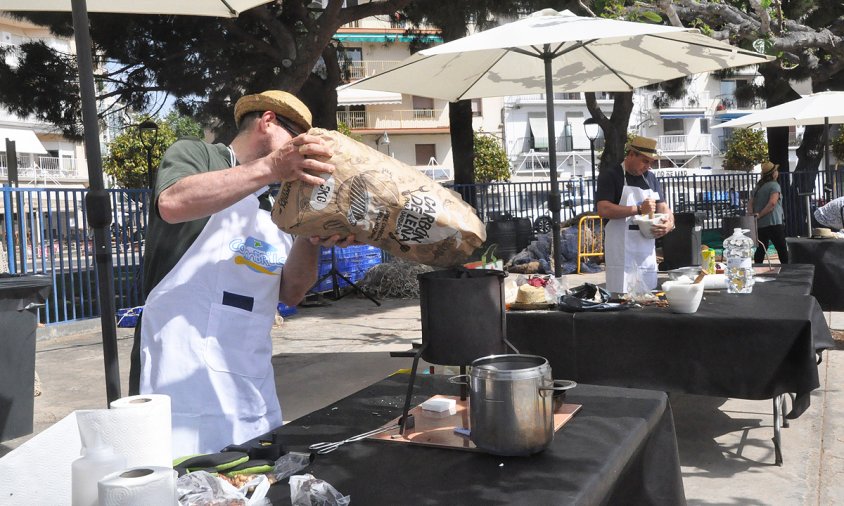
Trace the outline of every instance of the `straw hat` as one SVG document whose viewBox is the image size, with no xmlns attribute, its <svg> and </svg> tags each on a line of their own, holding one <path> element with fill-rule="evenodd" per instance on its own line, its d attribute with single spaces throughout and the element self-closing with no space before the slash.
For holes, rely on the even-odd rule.
<svg viewBox="0 0 844 506">
<path fill-rule="evenodd" d="M 236 124 L 239 128 L 241 119 L 248 113 L 270 111 L 291 121 L 304 132 L 309 130 L 312 125 L 312 115 L 307 106 L 290 93 L 277 90 L 270 90 L 257 94 L 242 96 L 235 105 L 234 116 Z"/>
<path fill-rule="evenodd" d="M 831 229 L 827 228 L 812 228 L 812 238 L 833 238 L 834 234 L 832 233 Z"/>
<path fill-rule="evenodd" d="M 769 161 L 766 161 L 761 164 L 761 167 L 762 175 L 767 175 L 778 169 L 779 165 L 773 163 Z"/>
<path fill-rule="evenodd" d="M 658 160 L 662 159 L 656 147 L 657 145 L 657 140 L 651 138 L 640 136 L 635 136 L 629 143 L 628 150 L 632 150 L 646 157 L 654 160 Z"/>
</svg>

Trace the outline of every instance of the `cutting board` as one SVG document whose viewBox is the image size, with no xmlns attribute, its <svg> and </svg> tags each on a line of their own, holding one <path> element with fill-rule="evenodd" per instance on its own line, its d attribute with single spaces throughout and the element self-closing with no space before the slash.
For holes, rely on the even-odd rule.
<svg viewBox="0 0 844 506">
<path fill-rule="evenodd" d="M 455 433 L 454 429 L 458 427 L 469 428 L 469 411 L 468 400 L 462 401 L 456 396 L 434 395 L 431 399 L 454 399 L 456 403 L 456 409 L 454 413 L 445 412 L 440 413 L 423 410 L 418 406 L 408 412 L 414 416 L 415 424 L 414 428 L 407 431 L 404 436 L 400 435 L 398 428 L 368 437 L 368 439 L 400 443 L 475 451 L 480 451 L 467 436 Z M 564 403 L 554 414 L 554 426 L 556 431 L 566 424 L 582 406 L 578 404 L 570 404 Z M 398 425 L 397 417 L 383 426 Z"/>
</svg>

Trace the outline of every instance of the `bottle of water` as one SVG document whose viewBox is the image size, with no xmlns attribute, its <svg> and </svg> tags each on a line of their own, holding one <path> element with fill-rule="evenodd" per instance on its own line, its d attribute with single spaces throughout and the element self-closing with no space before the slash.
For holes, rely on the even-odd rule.
<svg viewBox="0 0 844 506">
<path fill-rule="evenodd" d="M 735 228 L 733 234 L 724 241 L 724 256 L 726 264 L 727 288 L 727 293 L 751 293 L 754 282 L 754 273 L 752 263 L 754 244 L 752 239 L 744 234 L 742 228 Z"/>
</svg>

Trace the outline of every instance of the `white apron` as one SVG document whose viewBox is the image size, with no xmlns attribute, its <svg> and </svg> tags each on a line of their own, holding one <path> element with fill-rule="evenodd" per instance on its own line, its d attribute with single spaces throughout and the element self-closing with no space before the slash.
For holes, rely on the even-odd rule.
<svg viewBox="0 0 844 506">
<path fill-rule="evenodd" d="M 609 220 L 605 232 L 605 250 L 606 288 L 609 292 L 622 293 L 627 293 L 634 289 L 634 281 L 637 277 L 643 280 L 648 290 L 654 289 L 657 284 L 657 267 L 654 240 L 643 237 L 638 229 L 631 230 L 629 225 L 633 225 L 632 217 Z M 659 199 L 658 193 L 650 189 L 644 189 L 627 185 L 625 180 L 619 206 L 631 206 L 638 205 L 647 198 Z"/>
<path fill-rule="evenodd" d="M 272 345 L 270 333 L 277 307 L 282 267 L 294 240 L 271 222 L 270 212 L 262 211 L 255 195 L 250 195 L 231 207 L 212 216 L 196 240 L 178 263 L 150 293 L 146 302 L 142 327 L 140 393 L 168 394 L 172 399 L 173 456 L 215 452 L 232 443 L 241 443 L 283 424 L 271 363 Z"/>
</svg>

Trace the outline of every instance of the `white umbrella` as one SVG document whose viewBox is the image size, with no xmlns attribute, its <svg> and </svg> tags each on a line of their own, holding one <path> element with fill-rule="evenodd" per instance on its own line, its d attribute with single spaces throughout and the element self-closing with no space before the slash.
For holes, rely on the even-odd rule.
<svg viewBox="0 0 844 506">
<path fill-rule="evenodd" d="M 85 0 L 1 0 L 0 11 L 47 11 L 72 12 L 78 62 L 85 146 L 89 175 L 90 189 L 86 201 L 88 219 L 94 231 L 99 300 L 101 315 L 107 397 L 108 403 L 121 397 L 116 334 L 115 310 L 113 288 L 113 267 L 110 236 L 106 235 L 111 221 L 111 209 L 108 195 L 104 189 L 95 93 L 88 16 L 89 10 Z M 222 17 L 237 17 L 240 12 L 265 3 L 270 0 L 90 0 L 90 12 L 203 15 Z"/>
<path fill-rule="evenodd" d="M 815 125 L 824 125 L 824 157 L 825 169 L 829 168 L 829 124 L 844 124 L 844 91 L 826 91 L 808 95 L 798 99 L 740 117 L 711 127 L 712 128 L 730 128 L 751 127 L 770 128 L 777 127 Z"/>
<path fill-rule="evenodd" d="M 421 51 L 392 69 L 359 81 L 349 87 L 385 91 L 392 91 L 453 101 L 474 98 L 542 93 L 546 94 L 551 182 L 550 206 L 554 217 L 553 238 L 556 277 L 562 273 L 558 245 L 560 232 L 553 99 L 554 90 L 569 92 L 585 91 L 626 92 L 642 86 L 687 75 L 725 68 L 762 63 L 773 58 L 740 49 L 705 36 L 695 29 L 577 16 L 569 11 L 557 12 L 551 9 L 545 9 L 523 19 Z"/>
</svg>

